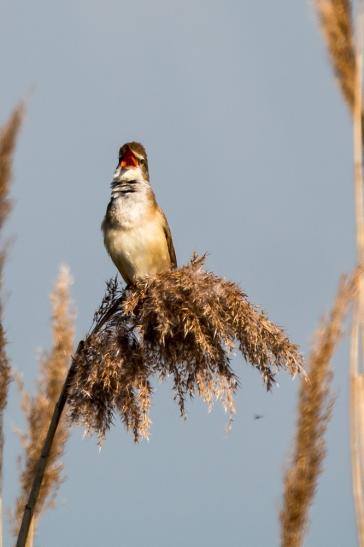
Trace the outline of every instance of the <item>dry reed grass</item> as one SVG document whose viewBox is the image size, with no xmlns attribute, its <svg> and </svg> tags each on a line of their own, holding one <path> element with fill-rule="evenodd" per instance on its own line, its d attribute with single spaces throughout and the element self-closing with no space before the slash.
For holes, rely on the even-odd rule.
<svg viewBox="0 0 364 547">
<path fill-rule="evenodd" d="M 364 500 L 363 491 L 364 461 L 364 374 L 359 370 L 360 360 L 360 340 L 361 321 L 360 317 L 363 313 L 357 300 L 354 310 L 352 324 L 350 364 L 350 403 L 351 447 L 352 475 L 352 481 L 354 502 L 356 517 L 358 543 L 360 547 L 364 546 Z"/>
<path fill-rule="evenodd" d="M 19 104 L 13 111 L 5 125 L 0 128 L 0 229 L 1 231 L 9 213 L 11 207 L 11 203 L 9 195 L 12 176 L 12 163 L 17 139 L 23 116 L 23 105 Z M 3 449 L 4 443 L 3 420 L 3 415 L 7 400 L 7 396 L 11 373 L 11 369 L 6 351 L 6 337 L 3 319 L 3 305 L 2 298 L 0 298 L 0 547 L 3 545 L 2 509 L 2 488 L 3 466 Z M 3 276 L 3 271 L 6 254 L 4 243 L 2 242 L 0 252 L 0 289 L 2 292 Z"/>
<path fill-rule="evenodd" d="M 353 493 L 356 517 L 358 544 L 362 547 L 364 546 L 364 417 L 363 413 L 364 395 L 364 372 L 363 368 L 364 332 L 364 225 L 363 160 L 362 150 L 363 134 L 362 98 L 363 42 L 364 25 L 363 18 L 363 6 L 359 4 L 360 9 L 358 17 L 356 44 L 356 63 L 357 69 L 354 82 L 355 87 L 353 136 L 354 150 L 354 175 L 357 258 L 361 269 L 361 275 L 359 281 L 359 289 L 355 305 L 352 323 L 352 329 L 350 363 L 350 410 L 352 477 Z"/>
<path fill-rule="evenodd" d="M 11 203 L 9 195 L 12 176 L 12 164 L 18 133 L 22 122 L 23 114 L 23 105 L 19 105 L 13 112 L 5 125 L 0 130 L 0 230 L 2 229 L 11 208 Z M 6 405 L 7 394 L 10 377 L 10 367 L 5 350 L 6 343 L 6 339 L 2 316 L 3 315 L 2 304 L 0 301 L 0 413 Z M 3 268 L 5 257 L 5 250 L 3 246 L 0 252 L 0 288 L 2 284 Z"/>
<path fill-rule="evenodd" d="M 342 325 L 349 307 L 357 291 L 358 274 L 357 272 L 349 278 L 342 279 L 339 285 L 335 301 L 329 317 L 324 321 L 315 333 L 313 347 L 308 359 L 307 370 L 309 381 L 301 381 L 299 393 L 298 412 L 294 449 L 290 466 L 285 475 L 283 507 L 280 513 L 281 531 L 281 547 L 298 547 L 302 544 L 308 521 L 308 512 L 313 500 L 319 475 L 321 473 L 326 452 L 325 432 L 331 416 L 333 401 L 331 390 L 332 371 L 331 366 L 331 360 L 342 333 Z"/>
<path fill-rule="evenodd" d="M 20 435 L 24 451 L 22 470 L 20 481 L 21 487 L 21 492 L 17 499 L 15 512 L 14 535 L 18 532 L 21 519 L 29 491 L 31 487 L 37 462 L 39 458 L 54 408 L 62 388 L 68 369 L 73 346 L 74 330 L 74 314 L 70 309 L 70 290 L 71 278 L 67 268 L 62 267 L 51 295 L 52 311 L 52 330 L 53 340 L 51 353 L 43 355 L 40 364 L 40 375 L 37 394 L 33 398 L 23 389 L 23 397 L 22 406 L 27 422 L 27 433 Z M 41 512 L 52 504 L 58 489 L 62 481 L 62 466 L 61 459 L 68 436 L 68 431 L 65 420 L 61 421 L 51 449 L 46 470 L 43 479 L 37 504 L 35 508 L 33 523 L 33 529 Z"/>
<path fill-rule="evenodd" d="M 75 357 L 75 373 L 68 402 L 71 422 L 84 424 L 87 431 L 95 431 L 102 440 L 118 412 L 127 429 L 133 433 L 135 441 L 148 436 L 150 423 L 149 412 L 151 393 L 151 379 L 153 375 L 162 380 L 172 376 L 175 395 L 182 415 L 184 415 L 186 398 L 199 394 L 210 406 L 215 399 L 220 399 L 231 417 L 234 412 L 234 394 L 239 383 L 230 365 L 231 353 L 236 342 L 245 359 L 259 371 L 268 390 L 272 387 L 276 370 L 283 368 L 293 375 L 302 371 L 302 359 L 295 345 L 290 342 L 284 332 L 267 318 L 263 312 L 251 304 L 238 286 L 203 270 L 203 257 L 194 257 L 187 266 L 139 281 L 133 286 L 121 291 L 116 280 L 109 281 L 103 302 L 95 316 L 96 330 L 92 331 Z"/>
<path fill-rule="evenodd" d="M 325 37 L 331 61 L 339 81 L 343 96 L 353 115 L 354 151 L 354 176 L 357 258 L 361 272 L 354 310 L 351 341 L 350 370 L 350 419 L 353 493 L 356 516 L 358 542 L 360 546 L 364 547 L 364 421 L 363 416 L 364 378 L 363 359 L 364 337 L 364 276 L 363 272 L 364 262 L 364 218 L 363 163 L 362 149 L 363 145 L 363 116 L 362 79 L 363 61 L 362 57 L 364 25 L 363 20 L 363 2 L 358 2 L 357 7 L 357 35 L 354 36 L 352 20 L 352 3 L 347 0 L 315 0 L 320 15 L 322 31 Z"/>
<path fill-rule="evenodd" d="M 303 372 L 301 355 L 282 330 L 268 319 L 264 313 L 251 304 L 238 286 L 202 270 L 203 257 L 194 257 L 188 266 L 138 281 L 135 285 L 121 291 L 116 280 L 109 281 L 104 298 L 94 317 L 94 326 L 84 341 L 79 343 L 52 415 L 39 460 L 33 468 L 32 483 L 22 518 L 16 546 L 22 547 L 26 545 L 45 472 L 64 407 L 68 403 L 71 422 L 84 424 L 88 431 L 96 431 L 101 441 L 112 423 L 115 413 L 119 413 L 128 430 L 133 431 L 135 441 L 148 435 L 150 422 L 148 412 L 150 404 L 151 387 L 150 381 L 153 374 L 162 379 L 173 376 L 174 388 L 182 415 L 185 410 L 185 398 L 197 393 L 210 405 L 215 397 L 220 399 L 231 414 L 234 410 L 233 395 L 238 384 L 230 365 L 231 352 L 236 342 L 247 361 L 258 369 L 268 389 L 273 385 L 275 372 L 282 367 L 293 375 Z"/>
<path fill-rule="evenodd" d="M 322 33 L 325 39 L 332 66 L 336 75 L 338 83 L 345 101 L 353 113 L 354 109 L 356 61 L 355 58 L 355 48 L 353 36 L 352 7 L 350 0 L 316 0 L 316 5 L 320 20 Z"/>
</svg>

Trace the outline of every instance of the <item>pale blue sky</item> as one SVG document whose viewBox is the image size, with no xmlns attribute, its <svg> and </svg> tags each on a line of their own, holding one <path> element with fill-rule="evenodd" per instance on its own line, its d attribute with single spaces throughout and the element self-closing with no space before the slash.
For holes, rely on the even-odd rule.
<svg viewBox="0 0 364 547">
<path fill-rule="evenodd" d="M 48 296 L 61 262 L 69 263 L 74 277 L 73 297 L 78 309 L 77 334 L 83 337 L 102 295 L 105 282 L 115 271 L 104 250 L 100 230 L 119 145 L 131 139 L 141 140 L 148 149 L 152 184 L 170 222 L 179 262 L 184 263 L 194 251 L 209 251 L 208 268 L 235 281 L 307 351 L 314 326 L 332 302 L 339 273 L 350 270 L 354 262 L 353 208 L 350 119 L 332 78 L 311 2 L 206 1 L 69 1 L 62 2 L 3 0 L 0 27 L 1 72 L 0 115 L 3 122 L 19 98 L 31 96 L 16 155 L 13 194 L 15 205 L 7 232 L 15 238 L 6 272 L 6 321 L 11 359 L 31 386 L 35 378 L 37 349 L 50 345 Z M 237 400 L 238 413 L 231 434 L 224 434 L 226 418 L 219 406 L 209 415 L 199 400 L 190 404 L 188 421 L 181 420 L 169 386 L 157 384 L 152 411 L 152 440 L 135 446 L 118 422 L 99 453 L 94 439 L 82 440 L 82 430 L 74 430 L 65 455 L 66 480 L 60 491 L 57 509 L 43 515 L 35 545 L 81 547 L 106 545 L 114 547 L 179 547 L 186 546 L 268 547 L 280 545 L 278 517 L 282 491 L 282 475 L 289 456 L 294 427 L 297 383 L 281 374 L 280 388 L 267 395 L 257 374 L 238 358 L 234 364 L 242 383 Z M 329 433 L 329 452 L 313 509 L 306 547 L 350 547 L 356 545 L 348 444 L 347 387 L 347 349 L 345 343 L 335 361 L 335 389 L 338 397 Z M 18 394 L 12 386 L 6 421 L 5 497 L 10 508 L 17 491 L 16 457 L 20 447 L 11 427 L 21 423 Z M 254 421 L 254 413 L 264 414 L 263 420 Z"/>
</svg>

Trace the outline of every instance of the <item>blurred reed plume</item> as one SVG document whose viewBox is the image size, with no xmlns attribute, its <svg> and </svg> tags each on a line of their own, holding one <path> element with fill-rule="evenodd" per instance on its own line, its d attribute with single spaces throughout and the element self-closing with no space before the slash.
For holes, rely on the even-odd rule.
<svg viewBox="0 0 364 547">
<path fill-rule="evenodd" d="M 353 37 L 352 6 L 350 0 L 316 0 L 316 5 L 320 20 L 322 33 L 325 39 L 331 62 L 344 98 L 351 111 L 354 111 L 355 89 L 355 75 L 356 69 L 355 46 Z"/>
<path fill-rule="evenodd" d="M 356 293 L 358 281 L 358 272 L 348 278 L 344 278 L 340 281 L 335 301 L 329 317 L 323 321 L 315 333 L 313 346 L 307 364 L 308 381 L 301 380 L 299 394 L 297 423 L 295 443 L 290 466 L 285 474 L 283 506 L 280 513 L 281 531 L 281 547 L 298 547 L 302 545 L 308 521 L 308 513 L 314 497 L 319 476 L 323 467 L 323 462 L 326 452 L 325 432 L 330 419 L 333 403 L 333 396 L 331 392 L 331 382 L 332 378 L 331 361 L 333 354 L 342 334 L 342 325 L 349 307 Z"/>
<path fill-rule="evenodd" d="M 11 204 L 9 195 L 12 176 L 12 163 L 18 134 L 21 124 L 23 116 L 23 105 L 19 105 L 13 112 L 5 125 L 0 128 L 0 230 L 2 229 L 11 208 Z M 6 341 L 2 315 L 3 315 L 2 304 L 0 301 L 0 412 L 2 412 L 6 404 L 8 385 L 10 378 L 10 367 L 5 350 Z M 5 249 L 3 244 L 0 253 L 0 286 L 2 285 L 3 269 L 5 257 Z"/>
<path fill-rule="evenodd" d="M 19 104 L 13 111 L 5 125 L 0 128 L 0 229 L 1 231 L 9 213 L 11 206 L 9 194 L 12 177 L 12 164 L 18 133 L 22 122 L 23 114 L 23 105 Z M 0 298 L 0 547 L 2 547 L 3 543 L 2 508 L 2 492 L 3 458 L 4 435 L 3 428 L 3 415 L 7 400 L 8 387 L 10 380 L 11 370 L 5 348 L 6 344 L 6 338 L 3 317 L 3 304 L 1 296 Z M 3 279 L 3 271 L 6 254 L 4 242 L 2 242 L 0 249 L 0 289 L 2 289 Z"/>
<path fill-rule="evenodd" d="M 238 383 L 230 364 L 231 353 L 236 342 L 245 359 L 259 371 L 268 390 L 272 387 L 276 370 L 283 368 L 293 375 L 302 371 L 302 359 L 295 345 L 290 342 L 284 332 L 267 318 L 263 312 L 251 304 L 238 286 L 202 269 L 204 258 L 195 256 L 190 263 L 179 269 L 140 280 L 133 286 L 121 291 L 116 280 L 109 281 L 106 294 L 94 320 L 97 326 L 86 339 L 81 349 L 75 356 L 75 371 L 68 401 L 71 421 L 85 425 L 87 431 L 95 431 L 101 440 L 113 422 L 114 414 L 119 413 L 127 429 L 133 432 L 135 441 L 148 436 L 150 422 L 149 413 L 151 391 L 151 377 L 155 375 L 162 380 L 170 376 L 173 380 L 173 389 L 182 415 L 184 415 L 186 398 L 197 394 L 210 405 L 218 398 L 232 417 L 234 410 L 234 396 Z"/>
<path fill-rule="evenodd" d="M 355 506 L 358 541 L 360 546 L 364 547 L 364 421 L 363 417 L 364 377 L 363 349 L 364 337 L 364 212 L 363 169 L 363 100 L 362 77 L 363 63 L 362 56 L 364 27 L 363 18 L 363 2 L 357 2 L 357 36 L 354 35 L 352 20 L 352 4 L 347 0 L 316 0 L 321 22 L 321 27 L 326 40 L 332 64 L 337 75 L 344 98 L 349 106 L 353 116 L 354 169 L 355 175 L 354 179 L 357 257 L 358 264 L 361 270 L 353 316 L 350 363 L 350 419 L 353 493 Z"/>
<path fill-rule="evenodd" d="M 73 346 L 74 332 L 74 314 L 70 309 L 70 292 L 71 278 L 68 268 L 62 267 L 51 295 L 52 311 L 52 348 L 50 352 L 42 356 L 40 363 L 40 374 L 37 393 L 33 398 L 22 388 L 23 395 L 22 408 L 27 421 L 27 432 L 19 435 L 24 449 L 24 455 L 22 459 L 22 471 L 20 479 L 21 491 L 16 501 L 14 529 L 14 535 L 18 532 L 24 508 L 33 479 L 37 462 L 40 456 L 54 407 L 60 394 L 68 369 Z M 62 471 L 63 467 L 61 459 L 68 436 L 68 431 L 64 418 L 59 425 L 49 456 L 46 470 L 43 478 L 39 496 L 35 509 L 32 525 L 33 535 L 40 513 L 52 504 L 62 480 Z M 30 536 L 27 546 L 31 546 L 33 540 Z"/>
</svg>

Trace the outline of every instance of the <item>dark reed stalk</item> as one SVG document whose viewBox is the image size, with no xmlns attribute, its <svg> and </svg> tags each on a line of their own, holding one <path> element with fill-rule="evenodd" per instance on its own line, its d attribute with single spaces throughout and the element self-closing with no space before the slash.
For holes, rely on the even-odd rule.
<svg viewBox="0 0 364 547">
<path fill-rule="evenodd" d="M 72 352 L 74 333 L 74 314 L 71 310 L 70 293 L 71 278 L 68 268 L 62 267 L 51 295 L 52 311 L 52 329 L 53 339 L 51 352 L 43 355 L 40 362 L 40 374 L 37 393 L 31 398 L 22 386 L 23 399 L 22 404 L 23 410 L 27 423 L 27 429 L 26 433 L 19 434 L 24 449 L 23 464 L 20 480 L 21 490 L 16 502 L 14 529 L 14 534 L 17 535 L 26 499 L 31 486 L 35 470 L 54 407 L 64 383 Z M 62 481 L 62 472 L 63 466 L 61 460 L 68 437 L 68 429 L 65 420 L 61 420 L 52 446 L 38 499 L 32 524 L 33 536 L 36 530 L 35 522 L 39 522 L 39 517 L 46 507 L 52 505 L 59 487 Z M 31 547 L 32 542 L 28 541 L 27 547 Z"/>
<path fill-rule="evenodd" d="M 35 468 L 31 489 L 24 510 L 17 540 L 16 547 L 25 547 L 27 543 L 29 531 L 32 524 L 36 505 L 39 495 L 49 456 L 65 404 L 67 400 L 69 385 L 75 371 L 73 362 L 67 375 L 62 391 L 56 404 L 39 459 Z"/>
<path fill-rule="evenodd" d="M 178 402 L 181 414 L 185 413 L 185 398 L 198 394 L 210 405 L 214 399 L 220 399 L 230 415 L 234 412 L 234 394 L 238 384 L 237 379 L 230 366 L 230 358 L 235 342 L 246 360 L 258 370 L 267 388 L 271 388 L 275 380 L 275 372 L 281 368 L 294 375 L 303 371 L 302 358 L 296 346 L 289 341 L 283 330 L 270 321 L 263 312 L 251 304 L 238 286 L 202 269 L 203 258 L 195 256 L 189 264 L 179 269 L 141 280 L 122 291 L 115 279 L 110 281 L 103 300 L 94 317 L 94 326 L 85 339 L 79 343 L 53 414 L 41 455 L 37 464 L 29 497 L 24 512 L 16 547 L 24 547 L 54 438 L 63 409 L 68 402 L 71 422 L 79 423 L 96 432 L 101 440 L 111 425 L 116 413 L 120 415 L 127 429 L 132 432 L 136 441 L 148 435 L 152 375 L 164 379 L 169 375 L 173 378 L 175 397 Z"/>
<path fill-rule="evenodd" d="M 23 116 L 23 105 L 18 105 L 13 112 L 4 126 L 0 128 L 0 231 L 1 231 L 10 211 L 11 203 L 9 196 L 12 176 L 12 163 L 18 134 L 21 124 Z M 3 415 L 7 402 L 8 387 L 10 380 L 11 369 L 6 352 L 6 338 L 3 317 L 3 304 L 0 299 L 0 547 L 3 545 L 3 527 L 2 506 L 3 502 L 2 495 L 3 487 L 2 483 L 3 479 L 3 469 L 4 427 L 3 423 L 4 419 Z M 3 243 L 0 252 L 0 289 L 2 288 L 3 272 L 6 254 Z"/>
</svg>

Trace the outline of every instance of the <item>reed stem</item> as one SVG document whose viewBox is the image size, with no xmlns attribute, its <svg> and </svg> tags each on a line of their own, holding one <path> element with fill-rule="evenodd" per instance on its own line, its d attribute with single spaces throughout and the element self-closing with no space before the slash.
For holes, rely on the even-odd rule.
<svg viewBox="0 0 364 547">
<path fill-rule="evenodd" d="M 82 349 L 85 341 L 81 340 L 78 345 L 76 352 L 73 358 L 69 369 L 61 392 L 53 413 L 46 437 L 43 446 L 35 471 L 32 485 L 27 502 L 25 506 L 17 540 L 16 547 L 28 547 L 28 539 L 34 525 L 34 514 L 49 456 L 61 417 L 68 398 L 70 385 L 71 385 L 76 371 L 76 357 Z M 118 305 L 120 305 L 120 298 L 116 304 L 101 317 L 92 330 L 90 335 L 97 333 L 116 310 Z"/>
<path fill-rule="evenodd" d="M 54 411 L 35 472 L 31 489 L 28 500 L 25 506 L 22 520 L 17 540 L 16 547 L 26 547 L 29 533 L 34 517 L 34 512 L 39 495 L 42 482 L 46 468 L 48 459 L 56 432 L 61 418 L 62 413 L 66 404 L 70 386 L 75 372 L 75 359 L 73 359 L 66 378 L 60 395 L 55 407 Z M 78 346 L 76 354 L 80 351 L 83 345 L 83 341 L 81 341 Z"/>
<path fill-rule="evenodd" d="M 356 518 L 358 541 L 360 547 L 364 547 L 364 496 L 363 489 L 364 467 L 364 424 L 362 412 L 363 400 L 363 373 L 361 362 L 364 346 L 364 221 L 363 157 L 363 149 L 362 82 L 363 58 L 362 54 L 363 42 L 363 10 L 361 4 L 359 8 L 356 42 L 354 98 L 353 127 L 355 207 L 356 223 L 356 239 L 358 264 L 360 269 L 357 298 L 353 312 L 351 342 L 350 367 L 350 419 L 352 474 L 352 484 Z"/>
</svg>

